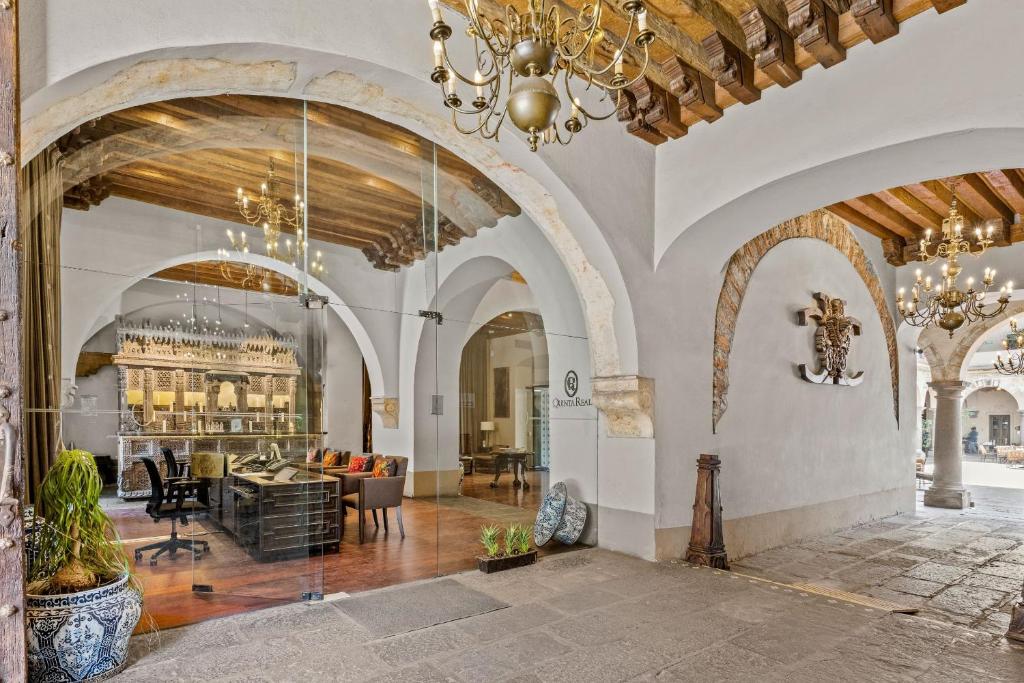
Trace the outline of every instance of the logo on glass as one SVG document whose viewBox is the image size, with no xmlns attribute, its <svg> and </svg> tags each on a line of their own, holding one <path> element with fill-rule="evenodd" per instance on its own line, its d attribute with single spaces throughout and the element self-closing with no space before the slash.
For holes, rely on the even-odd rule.
<svg viewBox="0 0 1024 683">
<path fill-rule="evenodd" d="M 575 397 L 579 387 L 578 376 L 576 372 L 572 370 L 567 372 L 564 381 L 564 387 L 566 395 L 570 398 Z"/>
</svg>

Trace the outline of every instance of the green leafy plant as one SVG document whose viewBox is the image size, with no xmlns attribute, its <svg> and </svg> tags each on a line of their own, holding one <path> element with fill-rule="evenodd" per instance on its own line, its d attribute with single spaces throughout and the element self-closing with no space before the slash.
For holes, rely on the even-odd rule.
<svg viewBox="0 0 1024 683">
<path fill-rule="evenodd" d="M 529 552 L 530 546 L 530 529 L 524 525 L 518 524 L 511 524 L 505 532 L 505 549 L 507 555 L 523 554 Z"/>
<path fill-rule="evenodd" d="M 131 570 L 120 546 L 120 540 L 111 520 L 99 504 L 102 482 L 91 454 L 82 450 L 63 450 L 37 490 L 36 510 L 45 520 L 38 532 L 35 558 L 29 570 L 28 592 L 42 595 L 84 591 L 115 581 Z"/>
<path fill-rule="evenodd" d="M 480 542 L 483 546 L 488 557 L 496 557 L 499 551 L 499 543 L 498 538 L 501 531 L 498 526 L 492 525 L 481 526 Z"/>
</svg>

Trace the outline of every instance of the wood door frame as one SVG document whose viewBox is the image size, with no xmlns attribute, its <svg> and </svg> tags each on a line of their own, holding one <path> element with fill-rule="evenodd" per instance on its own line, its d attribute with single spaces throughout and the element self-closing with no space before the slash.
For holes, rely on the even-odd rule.
<svg viewBox="0 0 1024 683">
<path fill-rule="evenodd" d="M 1008 445 L 1012 443 L 1012 416 L 1008 414 L 988 414 L 989 422 L 988 426 L 989 432 L 988 436 L 990 441 L 997 445 Z M 1002 423 L 1004 417 L 1005 419 L 1006 433 L 1005 431 L 1006 440 L 1005 444 L 998 443 L 993 433 L 993 428 L 997 417 Z"/>
<path fill-rule="evenodd" d="M 23 395 L 21 377 L 21 363 L 23 331 L 20 300 L 22 284 L 20 275 L 19 210 L 20 186 L 20 99 L 17 0 L 0 1 L 0 428 L 4 445 L 13 451 L 7 496 L 0 499 L 0 636 L 0 681 L 21 681 L 27 679 L 25 616 L 25 575 L 21 505 L 24 483 L 19 434 L 22 427 Z M 0 496 L 4 496 L 3 485 L 0 481 Z"/>
</svg>

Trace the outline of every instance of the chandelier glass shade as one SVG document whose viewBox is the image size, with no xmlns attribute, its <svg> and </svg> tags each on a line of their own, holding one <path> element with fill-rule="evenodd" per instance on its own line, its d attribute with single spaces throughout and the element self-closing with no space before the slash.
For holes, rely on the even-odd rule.
<svg viewBox="0 0 1024 683">
<path fill-rule="evenodd" d="M 305 203 L 297 193 L 290 208 L 277 198 L 274 159 L 270 157 L 266 179 L 261 183 L 259 195 L 252 198 L 241 186 L 236 191 L 235 206 L 246 223 L 262 231 L 264 245 L 263 252 L 266 256 L 298 268 L 304 268 L 308 247 L 305 231 Z M 236 235 L 233 230 L 227 228 L 226 233 L 231 247 L 218 249 L 222 275 L 228 280 L 245 288 L 266 289 L 268 273 L 264 268 L 250 264 L 240 264 L 232 262 L 232 256 L 243 256 L 250 253 L 250 244 L 246 231 L 242 230 Z M 321 251 L 316 251 L 308 263 L 310 274 L 321 275 L 325 271 Z"/>
<path fill-rule="evenodd" d="M 1010 353 L 1005 361 L 1001 354 L 997 355 L 996 360 L 993 364 L 994 369 L 1001 374 L 1008 375 L 1017 375 L 1024 374 L 1024 351 L 1019 351 L 1015 354 Z M 1019 331 L 1017 321 L 1013 318 L 1010 322 L 1011 333 L 1001 341 L 1003 346 L 1008 352 L 1012 349 L 1024 349 L 1024 332 Z"/>
<path fill-rule="evenodd" d="M 1013 282 L 1008 282 L 1001 288 L 995 305 L 987 305 L 984 300 L 994 281 L 996 270 L 986 267 L 981 281 L 976 288 L 974 278 L 966 279 L 966 290 L 961 290 L 956 282 L 962 270 L 959 260 L 962 255 L 980 256 L 993 244 L 991 224 L 985 232 L 979 227 L 975 228 L 972 238 L 965 237 L 965 220 L 959 211 L 954 182 L 949 216 L 943 221 L 939 238 L 933 241 L 932 230 L 928 229 L 919 244 L 919 258 L 927 264 L 943 261 L 940 281 L 933 283 L 932 276 L 924 276 L 919 268 L 908 301 L 905 288 L 900 288 L 895 302 L 901 315 L 909 325 L 925 328 L 936 326 L 949 332 L 950 338 L 962 325 L 995 317 L 1004 311 L 1012 296 Z"/>
<path fill-rule="evenodd" d="M 464 12 L 468 20 L 467 36 L 471 40 L 474 57 L 473 74 L 454 68 L 447 47 L 453 29 L 445 22 L 437 0 L 428 0 L 433 20 L 430 36 L 433 41 L 434 67 L 430 79 L 440 87 L 444 105 L 451 111 L 453 125 L 462 133 L 495 140 L 506 117 L 527 136 L 531 150 L 536 151 L 539 145 L 557 142 L 565 145 L 591 121 L 613 117 L 621 92 L 644 76 L 650 61 L 649 48 L 656 35 L 648 28 L 646 9 L 642 0 L 624 0 L 620 5 L 629 26 L 611 56 L 599 60 L 597 48 L 608 35 L 602 27 L 602 16 L 608 1 L 596 0 L 584 4 L 576 13 L 557 0 L 529 0 L 523 13 L 510 4 L 504 7 L 503 14 L 490 4 L 495 0 L 464 0 Z M 595 103 L 607 102 L 608 111 L 594 112 L 583 104 L 578 95 L 593 88 L 602 93 Z M 638 70 L 631 79 L 624 74 L 624 59 L 628 50 Z M 473 95 L 467 102 L 458 91 L 460 82 Z M 559 127 L 559 114 L 568 114 Z"/>
</svg>

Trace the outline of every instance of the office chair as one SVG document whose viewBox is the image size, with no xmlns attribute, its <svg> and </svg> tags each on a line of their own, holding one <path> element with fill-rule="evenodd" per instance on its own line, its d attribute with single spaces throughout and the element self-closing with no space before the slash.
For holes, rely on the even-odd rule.
<svg viewBox="0 0 1024 683">
<path fill-rule="evenodd" d="M 188 464 L 179 465 L 172 451 L 169 447 L 163 447 L 161 450 L 167 469 L 167 475 L 166 480 L 181 479 L 188 478 L 187 470 Z"/>
<path fill-rule="evenodd" d="M 188 516 L 207 511 L 209 507 L 193 499 L 188 499 L 187 489 L 201 483 L 196 481 L 180 479 L 169 481 L 166 490 L 155 461 L 150 457 L 142 457 L 151 485 L 151 494 L 145 510 L 153 519 L 156 524 L 165 519 L 171 519 L 171 533 L 169 538 L 137 549 L 134 553 L 136 562 L 140 562 L 144 551 L 157 550 L 150 558 L 149 565 L 155 566 L 160 555 L 167 553 L 172 559 L 179 549 L 191 551 L 196 560 L 201 559 L 201 552 L 209 552 L 209 543 L 201 540 L 182 539 L 178 538 L 177 525 L 179 519 L 183 525 L 188 525 Z"/>
</svg>

